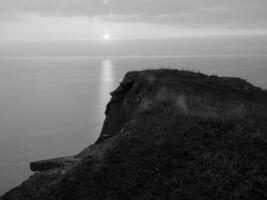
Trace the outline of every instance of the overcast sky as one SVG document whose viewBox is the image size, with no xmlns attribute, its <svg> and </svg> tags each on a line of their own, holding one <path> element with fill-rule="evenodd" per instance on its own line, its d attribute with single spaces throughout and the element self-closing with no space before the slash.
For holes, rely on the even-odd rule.
<svg viewBox="0 0 267 200">
<path fill-rule="evenodd" d="M 158 38 L 189 37 L 194 37 L 216 35 L 263 35 L 267 34 L 267 0 L 0 0 L 0 41 L 25 41 L 68 40 L 72 41 L 81 40 L 93 40 L 102 39 L 105 34 L 110 34 L 112 39 Z"/>
</svg>

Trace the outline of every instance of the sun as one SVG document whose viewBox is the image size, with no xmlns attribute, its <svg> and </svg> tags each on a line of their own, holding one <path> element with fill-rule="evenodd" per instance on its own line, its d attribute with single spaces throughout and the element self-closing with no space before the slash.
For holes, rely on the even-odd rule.
<svg viewBox="0 0 267 200">
<path fill-rule="evenodd" d="M 110 34 L 104 34 L 103 39 L 106 40 L 110 40 L 111 37 Z"/>
</svg>

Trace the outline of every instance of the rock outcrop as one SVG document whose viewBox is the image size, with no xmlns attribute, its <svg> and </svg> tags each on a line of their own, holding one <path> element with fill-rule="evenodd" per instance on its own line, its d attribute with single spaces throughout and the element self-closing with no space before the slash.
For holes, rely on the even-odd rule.
<svg viewBox="0 0 267 200">
<path fill-rule="evenodd" d="M 32 170 L 37 172 L 20 186 L 12 190 L 3 196 L 0 200 L 49 200 L 55 199 L 59 200 L 106 199 L 116 200 L 121 199 L 252 199 L 267 199 L 267 169 L 267 92 L 241 79 L 212 76 L 185 71 L 171 70 L 146 70 L 148 71 L 128 72 L 117 90 L 111 93 L 112 97 L 106 109 L 106 118 L 99 138 L 96 143 L 90 146 L 74 157 L 37 162 L 31 164 Z"/>
<path fill-rule="evenodd" d="M 75 157 L 77 156 L 69 156 L 67 157 L 57 158 L 44 160 L 32 162 L 30 164 L 30 168 L 33 172 L 38 171 L 44 171 L 67 167 L 69 165 L 74 165 L 74 164 L 79 162 L 82 159 Z"/>
</svg>

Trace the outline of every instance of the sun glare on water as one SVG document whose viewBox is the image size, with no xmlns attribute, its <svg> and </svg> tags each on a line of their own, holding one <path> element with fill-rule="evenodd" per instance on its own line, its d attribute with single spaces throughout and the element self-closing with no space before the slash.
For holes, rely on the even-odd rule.
<svg viewBox="0 0 267 200">
<path fill-rule="evenodd" d="M 105 34 L 103 37 L 104 40 L 110 40 L 111 36 L 110 38 L 110 34 Z"/>
</svg>

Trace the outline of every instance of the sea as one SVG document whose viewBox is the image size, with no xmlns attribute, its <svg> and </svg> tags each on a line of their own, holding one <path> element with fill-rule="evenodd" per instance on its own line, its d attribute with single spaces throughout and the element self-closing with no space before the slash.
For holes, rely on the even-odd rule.
<svg viewBox="0 0 267 200">
<path fill-rule="evenodd" d="M 247 80 L 257 86 L 267 89 L 267 55 L 191 55 L 189 56 L 122 56 L 110 57 L 106 56 L 92 57 L 62 57 L 0 57 L 0 195 L 20 184 L 32 174 L 29 168 L 29 162 L 34 161 L 76 154 L 89 145 L 95 142 L 100 133 L 105 116 L 104 112 L 110 97 L 110 92 L 116 88 L 128 71 L 164 68 L 190 70 L 203 73 L 222 76 L 236 76 Z"/>
</svg>

